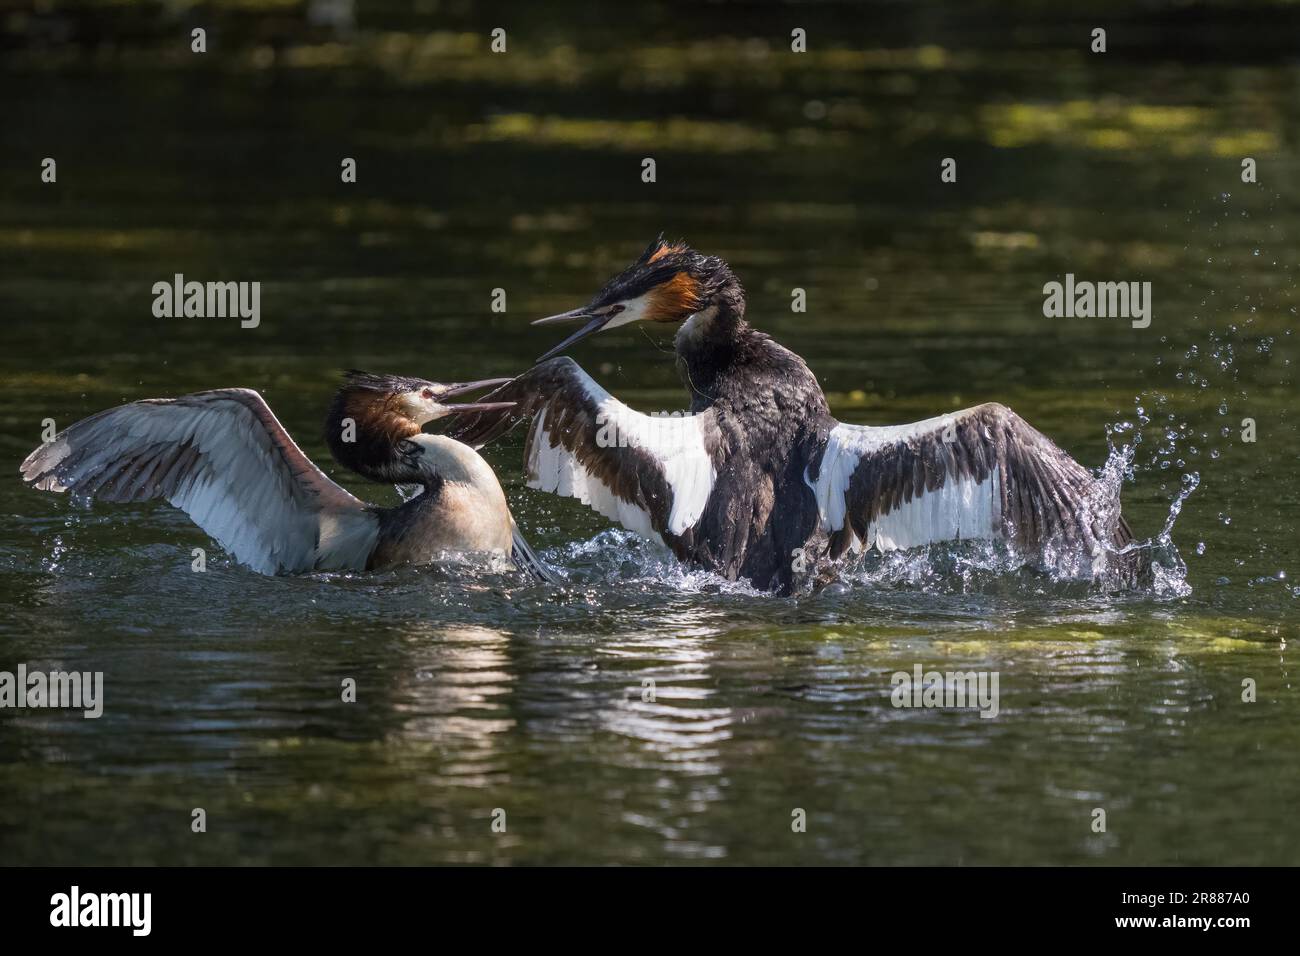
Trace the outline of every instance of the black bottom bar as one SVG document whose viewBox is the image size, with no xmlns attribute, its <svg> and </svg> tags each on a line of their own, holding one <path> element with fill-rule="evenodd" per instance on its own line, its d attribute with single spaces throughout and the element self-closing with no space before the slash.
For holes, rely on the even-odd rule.
<svg viewBox="0 0 1300 956">
<path fill-rule="evenodd" d="M 256 942 L 268 931 L 291 931 L 296 942 L 375 941 L 375 933 L 408 932 L 435 943 L 484 932 L 484 942 L 497 942 L 513 927 L 539 941 L 580 931 L 587 940 L 673 939 L 678 921 L 715 926 L 723 936 L 782 927 L 816 933 L 855 931 L 864 943 L 895 937 L 917 942 L 939 932 L 949 946 L 963 940 L 1075 940 L 1102 937 L 1185 942 L 1195 938 L 1233 946 L 1261 931 L 1270 937 L 1294 925 L 1291 899 L 1295 873 L 1278 869 L 869 869 L 769 870 L 732 868 L 588 870 L 482 869 L 9 869 L 0 871 L 3 890 L 0 907 L 7 942 L 34 936 L 80 943 L 131 939 L 147 925 L 149 938 L 174 943 Z M 607 922 L 617 937 L 592 937 Z M 69 925 L 117 920 L 118 926 Z"/>
</svg>

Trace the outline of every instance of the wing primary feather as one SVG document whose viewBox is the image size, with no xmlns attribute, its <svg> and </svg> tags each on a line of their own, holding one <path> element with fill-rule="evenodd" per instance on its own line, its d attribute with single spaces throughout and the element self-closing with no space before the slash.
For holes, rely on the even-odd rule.
<svg viewBox="0 0 1300 956">
<path fill-rule="evenodd" d="M 839 557 L 856 536 L 865 546 L 887 550 L 958 539 L 1004 537 L 1027 549 L 1039 548 L 1053 540 L 1078 544 L 1095 554 L 1107 536 L 1131 541 L 1127 524 L 1117 512 L 1115 535 L 1103 530 L 1095 508 L 1097 481 L 1085 469 L 1003 405 L 984 405 L 910 425 L 876 427 L 838 424 L 831 428 L 816 476 L 805 475 L 818 507 L 821 526 L 830 536 L 831 557 Z"/>
<path fill-rule="evenodd" d="M 100 412 L 74 424 L 28 456 L 19 469 L 24 479 L 38 489 L 64 491 L 119 503 L 162 498 L 182 510 L 238 560 L 264 573 L 311 570 L 319 567 L 363 569 L 378 537 L 376 514 L 325 476 L 301 451 L 257 393 L 247 389 L 220 389 L 169 399 L 147 399 Z M 321 528 L 331 528 L 328 548 Z"/>
</svg>

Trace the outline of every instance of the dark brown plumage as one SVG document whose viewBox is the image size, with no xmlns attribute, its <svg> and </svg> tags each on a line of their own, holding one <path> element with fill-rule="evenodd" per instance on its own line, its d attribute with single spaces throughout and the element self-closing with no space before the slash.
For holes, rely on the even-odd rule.
<svg viewBox="0 0 1300 956">
<path fill-rule="evenodd" d="M 568 358 L 548 358 L 489 397 L 518 403 L 510 410 L 465 417 L 451 433 L 475 446 L 493 440 L 521 420 L 531 421 L 525 449 L 530 485 L 581 499 L 626 526 L 659 538 L 683 560 L 779 593 L 793 592 L 852 547 L 900 548 L 959 538 L 1005 538 L 1028 553 L 1056 542 L 1095 557 L 1131 543 L 1132 533 L 1096 478 L 1005 406 L 987 404 L 909 426 L 872 427 L 841 424 L 832 417 L 820 387 L 803 359 L 746 323 L 744 290 L 725 261 L 659 238 L 624 272 L 610 280 L 587 306 L 540 322 L 583 321 L 585 326 L 561 345 L 567 348 L 589 334 L 637 320 L 682 322 L 674 341 L 679 372 L 690 397 L 691 418 L 669 429 L 619 403 Z M 614 419 L 632 440 L 612 447 L 600 441 L 601 418 Z M 1130 566 L 1141 559 L 1134 554 L 1116 561 Z"/>
</svg>

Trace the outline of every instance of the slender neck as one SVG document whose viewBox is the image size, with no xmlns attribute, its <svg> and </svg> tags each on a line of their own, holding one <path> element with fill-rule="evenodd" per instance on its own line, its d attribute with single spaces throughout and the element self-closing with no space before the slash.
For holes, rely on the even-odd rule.
<svg viewBox="0 0 1300 956">
<path fill-rule="evenodd" d="M 510 514 L 506 497 L 494 471 L 473 448 L 446 436 L 423 433 L 408 440 L 419 447 L 422 453 L 416 458 L 407 478 L 400 479 L 398 483 L 420 483 L 425 489 L 425 493 L 399 507 L 408 511 L 436 507 L 439 500 L 450 495 L 458 502 L 473 501 L 482 514 L 493 515 L 508 521 Z"/>
<path fill-rule="evenodd" d="M 733 366 L 746 338 L 753 331 L 745 320 L 745 297 L 743 289 L 734 277 L 728 277 L 706 308 L 688 318 L 679 329 L 675 339 L 679 368 L 685 384 L 692 394 L 693 406 L 707 406 L 716 397 L 715 380 Z"/>
<path fill-rule="evenodd" d="M 505 495 L 490 466 L 469 447 L 443 435 L 422 434 L 408 440 L 420 453 L 406 456 L 419 470 L 425 492 L 394 508 L 378 509 L 380 528 L 379 542 L 371 560 L 372 567 L 395 563 L 427 562 L 446 552 L 510 553 L 513 522 Z"/>
<path fill-rule="evenodd" d="M 469 446 L 444 435 L 421 434 L 409 440 L 420 445 L 424 450 L 420 460 L 420 469 L 426 478 L 432 477 L 441 482 L 452 482 L 490 491 L 494 489 L 500 493 L 500 484 L 495 474 L 485 460 Z"/>
</svg>

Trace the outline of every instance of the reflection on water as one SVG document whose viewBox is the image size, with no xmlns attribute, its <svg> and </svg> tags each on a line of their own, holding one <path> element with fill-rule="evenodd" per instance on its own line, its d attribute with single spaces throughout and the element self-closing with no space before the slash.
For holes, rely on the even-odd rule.
<svg viewBox="0 0 1300 956">
<path fill-rule="evenodd" d="M 1213 861 L 1225 847 L 1177 837 L 1186 818 L 1238 819 L 1243 780 L 1264 772 L 1284 790 L 1296 782 L 1279 749 L 1289 745 L 1292 700 L 1284 625 L 1131 599 L 1037 593 L 1028 580 L 998 591 L 864 586 L 789 603 L 745 595 L 709 597 L 649 579 L 598 595 L 540 593 L 507 577 L 466 582 L 413 572 L 378 582 L 337 578 L 282 581 L 261 589 L 235 568 L 215 570 L 202 606 L 226 609 L 225 620 L 177 633 L 170 601 L 106 611 L 83 604 L 48 613 L 60 624 L 46 633 L 5 639 L 29 661 L 53 659 L 51 648 L 107 675 L 107 711 L 94 723 L 44 715 L 6 719 L 4 841 L 17 856 L 50 852 L 29 820 L 54 811 L 71 844 L 97 859 L 298 862 L 327 858 L 383 862 L 632 861 L 715 858 L 735 861 L 1008 862 L 1029 854 L 1060 861 Z M 1000 672 L 1000 714 L 991 721 L 971 711 L 897 709 L 890 702 L 892 673 L 924 668 Z M 144 585 L 122 567 L 157 559 L 100 555 L 101 569 L 127 580 L 101 589 L 108 606 Z M 191 807 L 203 805 L 224 830 L 218 839 L 194 844 L 185 831 Z M 135 836 L 110 850 L 77 841 L 108 825 Z M 1284 861 L 1288 847 L 1262 840 L 1248 854 L 1255 861 Z M 1106 806 L 1113 825 L 1102 840 L 1087 829 L 1094 806 Z M 178 821 L 178 831 L 132 829 L 143 814 Z M 155 581 L 161 594 L 183 586 L 190 573 L 176 568 Z M 1242 674 L 1258 682 L 1258 704 L 1239 704 Z M 798 807 L 808 814 L 808 833 L 792 835 L 789 815 Z M 347 676 L 357 680 L 357 703 L 341 703 L 340 686 Z M 507 833 L 491 833 L 492 813 L 506 811 Z M 1256 809 L 1280 827 L 1281 807 Z M 1249 839 L 1262 823 L 1233 824 Z"/>
<path fill-rule="evenodd" d="M 0 671 L 24 662 L 105 672 L 105 716 L 94 722 L 47 711 L 0 715 L 0 859 L 25 863 L 662 863 L 1293 863 L 1300 848 L 1297 696 L 1288 658 L 1297 633 L 1295 338 L 1299 218 L 1287 191 L 1300 169 L 1284 148 L 1298 122 L 1291 32 L 1214 24 L 1194 70 L 1166 55 L 1161 30 L 1119 9 L 1113 26 L 1146 58 L 1081 56 L 1069 21 L 1031 22 L 1011 33 L 891 7 L 864 32 L 858 7 L 801 7 L 814 43 L 804 59 L 785 54 L 789 17 L 779 8 L 704 8 L 666 31 L 654 2 L 627 9 L 618 25 L 521 11 L 508 56 L 491 56 L 472 12 L 413 13 L 377 2 L 345 37 L 323 24 L 259 33 L 255 16 L 226 25 L 232 53 L 200 64 L 149 49 L 157 24 L 141 19 L 116 51 L 81 33 L 70 47 L 28 47 L 5 20 L 0 165 L 0 441 L 12 475 L 50 416 L 61 424 L 125 400 L 225 385 L 256 386 L 314 461 L 328 461 L 318 430 L 337 369 L 360 366 L 452 380 L 516 373 L 554 342 L 526 320 L 578 305 L 661 230 L 728 258 L 747 286 L 750 319 L 808 358 L 842 420 L 885 425 L 994 399 L 1009 405 L 1093 469 L 1109 463 L 1137 537 L 1157 539 L 1170 574 L 1151 588 L 1116 594 L 972 547 L 866 558 L 821 594 L 779 601 L 685 568 L 576 505 L 523 489 L 519 435 L 488 450 L 528 536 L 569 578 L 558 591 L 507 575 L 448 570 L 262 579 L 233 564 L 166 506 L 80 506 L 0 480 Z M 616 330 L 583 344 L 577 358 L 613 392 L 647 412 L 682 407 L 664 332 Z M 150 285 L 174 275 L 262 282 L 262 326 L 152 319 Z M 1042 286 L 1065 275 L 1153 283 L 1153 323 L 1043 319 Z M 891 676 L 923 669 L 1000 673 L 1000 714 L 892 706 Z M 31 156 L 59 156 L 58 188 L 36 182 Z M 396 503 L 397 491 L 338 478 L 369 501 Z M 340 156 L 358 157 L 356 185 L 335 182 Z M 942 156 L 959 158 L 958 184 L 937 182 Z M 1259 184 L 1240 182 L 1241 155 L 1259 160 Z M 190 548 L 210 547 L 207 573 L 190 573 Z M 640 183 L 642 156 L 658 158 L 658 182 Z M 207 834 L 188 829 L 196 806 L 208 810 Z M 508 290 L 508 313 L 489 310 L 494 288 Z M 807 291 L 808 312 L 790 312 L 794 287 Z M 1108 832 L 1091 832 L 1094 808 L 1107 809 Z"/>
<path fill-rule="evenodd" d="M 391 689 L 390 709 L 400 720 L 400 726 L 386 735 L 388 740 L 405 744 L 426 744 L 446 762 L 437 774 L 428 778 L 429 785 L 444 786 L 455 784 L 482 787 L 491 783 L 508 784 L 508 772 L 497 751 L 500 738 L 517 725 L 508 705 L 514 682 L 508 654 L 509 635 L 479 627 L 434 630 L 427 627 L 414 627 L 408 637 L 409 652 L 394 675 L 396 682 Z"/>
</svg>

